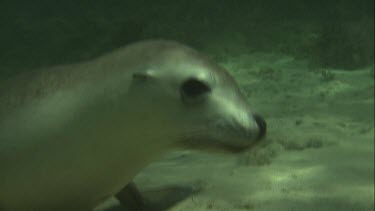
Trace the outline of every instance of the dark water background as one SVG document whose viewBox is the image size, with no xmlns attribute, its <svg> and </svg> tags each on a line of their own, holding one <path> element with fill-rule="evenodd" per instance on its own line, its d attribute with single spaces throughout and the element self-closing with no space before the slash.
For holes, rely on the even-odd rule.
<svg viewBox="0 0 375 211">
<path fill-rule="evenodd" d="M 52 1 L 46 0 L 24 1 L 0 0 L 0 76 L 4 77 L 33 68 L 75 62 L 89 59 L 134 41 L 149 38 L 162 38 L 178 40 L 209 53 L 219 60 L 229 54 L 233 55 L 257 51 L 280 52 L 308 59 L 312 65 L 346 69 L 359 68 L 374 63 L 374 0 L 368 0 L 304 0 L 271 1 L 257 0 L 205 0 L 171 1 L 164 0 L 154 1 L 139 0 L 115 1 L 100 1 L 78 0 Z"/>
</svg>

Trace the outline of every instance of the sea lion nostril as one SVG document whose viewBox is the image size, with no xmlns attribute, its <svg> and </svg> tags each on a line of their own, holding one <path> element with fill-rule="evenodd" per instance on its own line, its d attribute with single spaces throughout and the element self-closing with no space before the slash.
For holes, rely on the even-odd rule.
<svg viewBox="0 0 375 211">
<path fill-rule="evenodd" d="M 259 128 L 259 130 L 258 139 L 262 139 L 265 135 L 266 134 L 267 126 L 266 122 L 260 115 L 254 114 L 253 116 Z"/>
</svg>

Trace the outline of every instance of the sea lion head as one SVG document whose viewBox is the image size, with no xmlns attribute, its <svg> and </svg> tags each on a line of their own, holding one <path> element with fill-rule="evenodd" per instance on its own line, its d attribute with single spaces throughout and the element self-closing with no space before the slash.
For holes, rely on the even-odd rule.
<svg viewBox="0 0 375 211">
<path fill-rule="evenodd" d="M 261 116 L 253 113 L 246 98 L 241 92 L 239 86 L 226 70 L 192 48 L 173 42 L 152 42 L 148 44 L 153 46 L 154 52 L 149 52 L 148 59 L 139 70 L 133 73 L 132 81 L 129 91 L 137 105 L 140 117 L 159 125 L 158 129 L 160 133 L 170 134 L 168 138 L 174 146 L 181 146 L 196 149 L 218 149 L 233 152 L 241 151 L 252 146 L 264 137 L 266 132 L 266 123 Z"/>
</svg>

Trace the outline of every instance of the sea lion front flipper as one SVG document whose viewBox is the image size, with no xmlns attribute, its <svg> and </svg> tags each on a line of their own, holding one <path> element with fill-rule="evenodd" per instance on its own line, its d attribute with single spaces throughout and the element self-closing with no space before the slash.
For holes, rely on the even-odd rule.
<svg viewBox="0 0 375 211">
<path fill-rule="evenodd" d="M 189 186 L 171 186 L 167 187 L 159 188 L 142 192 L 142 194 L 146 200 L 145 206 L 144 209 L 146 211 L 163 211 L 167 210 L 175 205 L 180 202 L 184 200 L 190 196 L 197 193 L 202 190 L 200 188 Z"/>
<path fill-rule="evenodd" d="M 118 193 L 115 196 L 123 206 L 127 208 L 129 210 L 139 211 L 144 210 L 145 204 L 145 202 L 143 198 L 135 184 L 131 181 Z"/>
<path fill-rule="evenodd" d="M 195 193 L 201 191 L 201 187 L 183 186 L 172 186 L 160 188 L 156 188 L 151 190 L 144 191 L 141 193 L 133 182 L 131 182 L 122 189 L 116 196 L 117 199 L 126 210 L 143 211 L 163 211 L 171 207 Z"/>
</svg>

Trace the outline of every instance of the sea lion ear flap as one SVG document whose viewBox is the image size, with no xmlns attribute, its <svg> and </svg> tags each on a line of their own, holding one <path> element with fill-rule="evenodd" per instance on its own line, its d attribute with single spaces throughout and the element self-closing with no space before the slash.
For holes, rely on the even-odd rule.
<svg viewBox="0 0 375 211">
<path fill-rule="evenodd" d="M 132 78 L 133 82 L 138 81 L 147 81 L 154 78 L 154 75 L 152 70 L 148 70 L 144 71 L 139 71 L 132 74 Z"/>
<path fill-rule="evenodd" d="M 155 77 L 154 72 L 151 70 L 143 70 L 139 71 L 132 73 L 131 81 L 130 85 L 129 90 L 130 91 L 136 88 L 139 89 L 139 87 L 143 87 L 144 88 L 150 85 L 151 84 L 153 83 L 149 83 L 155 80 L 153 80 Z"/>
</svg>

